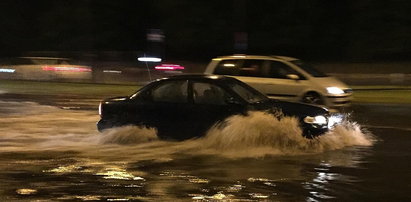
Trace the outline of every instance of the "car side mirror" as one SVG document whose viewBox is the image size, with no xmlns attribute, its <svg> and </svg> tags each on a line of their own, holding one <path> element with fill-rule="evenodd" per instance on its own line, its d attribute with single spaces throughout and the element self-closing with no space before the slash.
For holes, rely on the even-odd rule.
<svg viewBox="0 0 411 202">
<path fill-rule="evenodd" d="M 288 74 L 285 76 L 289 79 L 295 80 L 299 80 L 300 78 L 298 75 L 294 74 Z"/>
</svg>

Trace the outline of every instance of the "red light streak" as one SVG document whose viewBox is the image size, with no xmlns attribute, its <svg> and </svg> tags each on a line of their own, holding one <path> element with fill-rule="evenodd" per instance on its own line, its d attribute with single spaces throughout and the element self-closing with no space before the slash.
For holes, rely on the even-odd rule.
<svg viewBox="0 0 411 202">
<path fill-rule="evenodd" d="M 181 70 L 186 69 L 182 66 L 173 64 L 162 64 L 154 67 L 156 68 L 154 69 L 159 70 Z"/>
<path fill-rule="evenodd" d="M 60 71 L 77 72 L 91 72 L 91 69 L 89 68 L 83 67 L 79 67 L 63 66 L 44 66 L 41 68 L 45 71 Z"/>
</svg>

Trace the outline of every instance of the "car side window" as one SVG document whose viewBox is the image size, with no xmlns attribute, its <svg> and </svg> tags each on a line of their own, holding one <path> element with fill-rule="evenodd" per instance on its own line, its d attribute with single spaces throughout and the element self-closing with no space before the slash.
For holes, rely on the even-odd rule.
<svg viewBox="0 0 411 202">
<path fill-rule="evenodd" d="M 214 72 L 214 74 L 221 75 L 230 75 L 234 76 L 239 75 L 239 67 L 241 60 L 222 60 L 217 66 Z"/>
<path fill-rule="evenodd" d="M 220 87 L 213 84 L 208 83 L 196 82 L 197 83 L 193 83 L 193 99 L 195 104 L 209 104 L 220 105 L 224 105 L 227 103 L 226 102 L 225 98 L 228 97 L 226 91 L 221 88 Z"/>
<path fill-rule="evenodd" d="M 56 65 L 58 60 L 50 59 L 32 59 L 32 60 L 34 64 L 43 65 L 43 64 L 48 65 Z"/>
<path fill-rule="evenodd" d="M 287 76 L 289 74 L 293 74 L 297 75 L 301 77 L 301 75 L 296 71 L 287 65 L 281 62 L 273 61 L 272 60 L 268 70 L 267 68 L 264 72 L 264 74 L 268 77 L 272 78 L 289 79 Z"/>
<path fill-rule="evenodd" d="M 179 103 L 187 103 L 187 90 L 188 82 L 186 81 L 167 81 L 160 85 L 155 88 L 151 93 L 152 101 L 157 102 Z"/>
<path fill-rule="evenodd" d="M 260 60 L 248 59 L 246 61 L 245 59 L 242 66 L 240 69 L 239 76 L 259 77 L 263 76 L 262 75 L 261 73 L 263 66 L 263 64 L 264 60 Z"/>
<path fill-rule="evenodd" d="M 12 59 L 12 64 L 15 65 L 30 65 L 34 64 L 33 61 L 29 60 L 31 59 L 23 58 L 16 58 Z"/>
<path fill-rule="evenodd" d="M 57 60 L 57 64 L 62 65 L 69 65 L 70 64 L 68 60 Z"/>
</svg>

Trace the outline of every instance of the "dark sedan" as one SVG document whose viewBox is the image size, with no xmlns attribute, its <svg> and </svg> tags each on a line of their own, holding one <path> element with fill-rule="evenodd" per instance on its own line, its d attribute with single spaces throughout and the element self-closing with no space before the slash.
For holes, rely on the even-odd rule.
<svg viewBox="0 0 411 202">
<path fill-rule="evenodd" d="M 296 103 L 286 102 L 270 99 L 258 91 L 246 84 L 234 78 L 222 76 L 208 75 L 180 75 L 176 76 L 157 80 L 145 86 L 131 96 L 111 98 L 101 102 L 99 109 L 101 119 L 97 125 L 99 131 L 109 128 L 126 125 L 134 125 L 152 127 L 157 128 L 159 137 L 166 139 L 182 140 L 205 135 L 208 129 L 212 126 L 218 123 L 223 123 L 226 118 L 230 116 L 240 114 L 247 115 L 247 111 L 266 111 L 278 116 L 278 112 L 281 112 L 282 116 L 293 116 L 298 118 L 303 131 L 303 137 L 312 138 L 322 134 L 328 131 L 328 118 L 329 114 L 328 110 L 320 107 L 309 105 Z"/>
</svg>

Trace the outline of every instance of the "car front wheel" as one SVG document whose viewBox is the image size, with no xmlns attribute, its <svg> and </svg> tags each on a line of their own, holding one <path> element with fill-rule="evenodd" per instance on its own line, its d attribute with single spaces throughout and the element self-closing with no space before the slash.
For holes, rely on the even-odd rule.
<svg viewBox="0 0 411 202">
<path fill-rule="evenodd" d="M 322 98 L 321 95 L 315 92 L 309 92 L 305 94 L 302 99 L 302 102 L 310 104 L 321 105 L 325 104 L 324 103 Z"/>
</svg>

